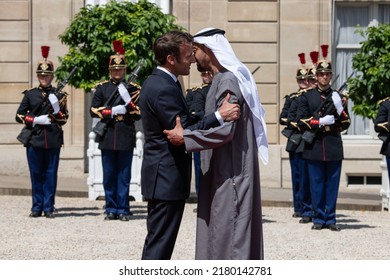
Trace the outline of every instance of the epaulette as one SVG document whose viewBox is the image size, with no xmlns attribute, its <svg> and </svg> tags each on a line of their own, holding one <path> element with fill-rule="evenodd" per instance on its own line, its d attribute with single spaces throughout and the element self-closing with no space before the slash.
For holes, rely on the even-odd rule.
<svg viewBox="0 0 390 280">
<path fill-rule="evenodd" d="M 187 88 L 187 92 L 190 91 L 196 91 L 205 87 L 209 85 L 210 84 L 201 84 L 203 85 L 192 87 L 194 88 L 188 89 Z"/>
<path fill-rule="evenodd" d="M 96 83 L 94 87 L 96 88 L 97 87 L 110 81 L 108 80 L 103 80 L 105 81 L 101 81 L 97 83 Z"/>
<path fill-rule="evenodd" d="M 293 97 L 292 95 L 292 98 L 296 98 L 302 95 L 304 92 L 299 92 L 301 91 L 297 92 Z"/>
<path fill-rule="evenodd" d="M 293 98 L 295 98 L 301 95 L 305 90 L 299 89 L 301 90 L 299 90 L 296 92 L 290 93 L 288 96 L 288 97 Z"/>
<path fill-rule="evenodd" d="M 285 100 L 287 98 L 289 98 L 293 97 L 296 93 L 297 92 L 293 92 L 284 96 Z"/>
<path fill-rule="evenodd" d="M 298 97 L 307 92 L 307 89 L 301 89 L 299 90 L 298 90 L 294 96 L 294 97 Z"/>
<path fill-rule="evenodd" d="M 142 87 L 138 84 L 134 82 L 130 82 L 130 86 L 131 85 L 135 87 L 140 90 L 141 88 Z"/>
<path fill-rule="evenodd" d="M 342 91 L 344 92 L 341 92 L 342 97 L 347 98 L 348 100 L 349 96 L 347 91 Z"/>
<path fill-rule="evenodd" d="M 387 97 L 383 99 L 378 101 L 378 105 L 379 105 L 385 101 L 390 100 L 390 97 Z"/>
<path fill-rule="evenodd" d="M 28 89 L 27 89 L 21 92 L 23 94 L 24 94 L 29 91 L 35 88 L 33 87 Z"/>
<path fill-rule="evenodd" d="M 64 91 L 60 91 L 64 96 L 68 96 L 69 94 L 68 93 Z"/>
<path fill-rule="evenodd" d="M 106 80 L 105 81 L 101 81 L 95 84 L 91 90 L 91 92 L 93 92 L 97 89 L 96 88 L 110 81 Z"/>
</svg>

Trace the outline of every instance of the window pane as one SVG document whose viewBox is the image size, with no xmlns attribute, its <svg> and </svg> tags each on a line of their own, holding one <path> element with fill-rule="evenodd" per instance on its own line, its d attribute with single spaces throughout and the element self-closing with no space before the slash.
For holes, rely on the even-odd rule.
<svg viewBox="0 0 390 280">
<path fill-rule="evenodd" d="M 352 57 L 360 48 L 359 43 L 364 39 L 360 34 L 354 33 L 358 26 L 365 28 L 369 25 L 369 6 L 353 6 L 336 6 L 335 31 L 335 62 L 333 65 L 335 77 L 339 76 L 332 86 L 332 88 L 337 89 L 343 84 L 352 72 Z M 352 135 L 365 135 L 369 134 L 369 120 L 363 118 L 355 115 L 352 111 L 353 104 L 350 99 L 348 102 L 348 110 L 351 117 L 351 125 L 345 134 Z"/>
<path fill-rule="evenodd" d="M 369 23 L 369 11 L 368 7 L 357 7 L 339 6 L 336 10 L 336 36 L 335 40 L 336 40 L 338 44 L 358 44 L 363 39 L 360 35 L 355 33 L 356 28 L 359 24 L 362 27 L 367 27 Z"/>
<path fill-rule="evenodd" d="M 390 23 L 390 5 L 386 4 L 381 4 L 383 5 L 379 5 L 379 17 L 378 21 L 381 23 Z"/>
<path fill-rule="evenodd" d="M 364 183 L 364 177 L 362 176 L 348 176 L 348 185 L 363 185 Z"/>
<path fill-rule="evenodd" d="M 366 181 L 367 179 L 367 185 L 380 185 L 382 184 L 382 180 L 381 176 L 367 176 Z"/>
</svg>

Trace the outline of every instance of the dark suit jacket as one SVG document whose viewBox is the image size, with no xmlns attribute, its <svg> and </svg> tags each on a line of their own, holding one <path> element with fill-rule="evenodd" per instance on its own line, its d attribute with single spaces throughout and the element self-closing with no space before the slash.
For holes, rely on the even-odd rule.
<svg viewBox="0 0 390 280">
<path fill-rule="evenodd" d="M 220 125 L 214 114 L 204 117 L 199 123 L 193 124 L 181 89 L 168 74 L 161 70 L 156 68 L 152 73 L 145 81 L 142 86 L 139 103 L 141 110 L 141 116 L 145 140 L 144 147 L 144 155 L 141 172 L 141 181 L 142 195 L 149 200 L 153 199 L 162 200 L 183 200 L 188 198 L 190 192 L 191 170 L 191 153 L 187 153 L 184 145 L 179 146 L 175 146 L 170 143 L 163 132 L 164 129 L 174 129 L 176 116 L 180 114 L 183 127 L 193 129 L 206 129 Z"/>
</svg>

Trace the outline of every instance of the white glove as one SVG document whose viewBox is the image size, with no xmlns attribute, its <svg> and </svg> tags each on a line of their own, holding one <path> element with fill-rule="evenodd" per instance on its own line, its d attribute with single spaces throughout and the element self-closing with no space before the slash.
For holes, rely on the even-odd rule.
<svg viewBox="0 0 390 280">
<path fill-rule="evenodd" d="M 39 125 L 50 125 L 51 123 L 51 121 L 48 115 L 46 114 L 47 115 L 43 115 L 35 117 L 33 123 L 33 127 L 38 124 Z"/>
<path fill-rule="evenodd" d="M 118 87 L 118 90 L 122 98 L 125 102 L 127 104 L 129 104 L 131 100 L 131 99 L 130 95 L 125 86 L 123 83 L 120 83 Z"/>
<path fill-rule="evenodd" d="M 113 116 L 120 114 L 118 115 L 123 115 L 127 112 L 125 106 L 126 105 L 119 105 L 112 107 L 112 115 L 110 116 L 115 117 Z"/>
<path fill-rule="evenodd" d="M 334 91 L 332 94 L 332 99 L 338 114 L 339 115 L 341 115 L 342 111 L 344 110 L 341 98 L 340 97 L 339 93 Z"/>
<path fill-rule="evenodd" d="M 51 104 L 54 111 L 53 113 L 56 114 L 58 113 L 60 109 L 59 104 L 58 98 L 54 95 L 56 94 L 49 94 L 48 98 Z"/>
<path fill-rule="evenodd" d="M 334 124 L 335 123 L 335 119 L 333 115 L 327 115 L 319 119 L 319 126 L 330 125 Z"/>
</svg>

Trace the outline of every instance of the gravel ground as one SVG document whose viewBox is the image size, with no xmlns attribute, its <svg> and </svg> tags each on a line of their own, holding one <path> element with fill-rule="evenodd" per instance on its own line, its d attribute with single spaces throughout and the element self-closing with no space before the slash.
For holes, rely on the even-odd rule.
<svg viewBox="0 0 390 280">
<path fill-rule="evenodd" d="M 70 198 L 56 197 L 56 206 L 58 210 L 55 219 L 37 218 L 28 218 L 32 198 L 28 196 L 0 196 L 0 203 L 3 212 L 0 218 L 0 259 L 7 260 L 139 260 L 141 253 L 146 232 L 146 203 L 131 203 L 131 209 L 134 214 L 131 221 L 127 222 L 115 221 L 104 221 L 103 206 L 105 201 L 90 201 L 86 198 Z M 291 218 L 292 208 L 263 207 L 263 225 L 265 249 L 265 259 L 273 260 L 390 260 L 390 214 L 386 212 L 338 211 L 337 216 L 338 223 L 342 228 L 341 232 L 332 232 L 326 229 L 319 231 L 311 231 L 311 224 L 300 225 L 297 218 Z M 194 210 L 197 204 L 187 204 L 178 238 L 172 259 L 189 260 L 194 259 L 194 252 L 196 217 Z"/>
</svg>

